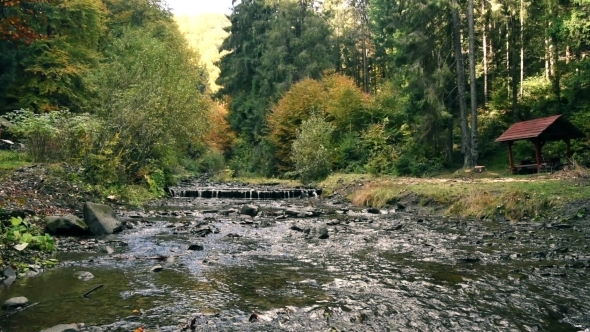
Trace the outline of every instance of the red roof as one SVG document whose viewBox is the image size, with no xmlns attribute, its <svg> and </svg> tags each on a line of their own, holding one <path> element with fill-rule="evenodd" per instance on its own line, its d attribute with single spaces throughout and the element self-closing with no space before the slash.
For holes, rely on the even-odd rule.
<svg viewBox="0 0 590 332">
<path fill-rule="evenodd" d="M 558 119 L 562 116 L 560 115 L 553 116 L 526 121 L 516 123 L 513 125 L 500 136 L 496 140 L 496 142 L 514 141 L 523 139 L 534 138 L 539 136 L 547 129 Z"/>
</svg>

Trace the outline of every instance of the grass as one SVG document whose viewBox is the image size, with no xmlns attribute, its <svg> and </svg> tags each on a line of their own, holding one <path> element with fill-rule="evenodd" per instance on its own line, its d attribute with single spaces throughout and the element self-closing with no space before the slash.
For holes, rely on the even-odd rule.
<svg viewBox="0 0 590 332">
<path fill-rule="evenodd" d="M 287 187 L 293 187 L 302 186 L 301 182 L 297 180 L 283 179 L 274 178 L 256 177 L 237 177 L 229 179 L 218 178 L 218 180 L 236 182 L 240 182 L 255 185 L 279 185 Z"/>
<path fill-rule="evenodd" d="M 409 201 L 416 204 L 441 209 L 448 214 L 473 217 L 489 216 L 500 213 L 512 220 L 518 220 L 524 217 L 534 218 L 545 215 L 569 202 L 590 198 L 590 182 L 578 179 L 568 179 L 550 178 L 546 176 L 517 176 L 503 177 L 478 175 L 474 178 L 441 177 L 424 179 L 387 177 L 371 178 L 365 175 L 340 175 L 336 174 L 324 181 L 326 191 L 330 193 L 341 189 L 353 203 L 359 206 L 384 207 L 400 201 Z"/>
<path fill-rule="evenodd" d="M 30 165 L 32 163 L 26 158 L 25 153 L 8 150 L 0 150 L 0 178 L 12 173 L 17 168 Z"/>
</svg>

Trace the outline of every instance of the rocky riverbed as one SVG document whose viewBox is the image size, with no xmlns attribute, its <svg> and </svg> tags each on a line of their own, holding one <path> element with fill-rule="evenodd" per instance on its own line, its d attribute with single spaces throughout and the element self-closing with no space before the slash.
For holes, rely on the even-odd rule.
<svg viewBox="0 0 590 332">
<path fill-rule="evenodd" d="M 315 197 L 308 195 L 302 198 L 263 200 L 227 198 L 169 198 L 132 211 L 119 208 L 116 213 L 124 221 L 125 231 L 100 238 L 63 237 L 59 239 L 58 267 L 34 277 L 19 280 L 9 288 L 0 290 L 0 302 L 23 295 L 34 306 L 0 311 L 0 331 L 36 331 L 60 324 L 85 323 L 71 328 L 86 331 L 130 331 L 141 329 L 159 331 L 441 331 L 515 331 L 582 331 L 590 329 L 590 247 L 590 220 L 583 216 L 550 220 L 509 222 L 500 217 L 493 220 L 466 220 L 431 215 L 402 205 L 381 210 L 353 208 L 341 197 Z"/>
</svg>

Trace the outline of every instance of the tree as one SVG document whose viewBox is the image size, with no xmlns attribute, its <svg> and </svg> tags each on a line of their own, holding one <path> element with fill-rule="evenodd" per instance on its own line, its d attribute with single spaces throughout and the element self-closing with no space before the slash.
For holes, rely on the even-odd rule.
<svg viewBox="0 0 590 332">
<path fill-rule="evenodd" d="M 475 46 L 474 10 L 474 0 L 469 0 L 468 9 L 469 40 L 469 57 L 470 79 L 470 90 L 471 112 L 471 126 L 470 145 L 471 163 L 469 166 L 471 168 L 477 164 L 478 152 L 478 141 L 477 123 L 478 119 L 477 100 L 476 85 L 475 62 Z"/>
<path fill-rule="evenodd" d="M 46 13 L 51 11 L 60 0 L 5 0 L 0 2 L 0 40 L 9 40 L 29 44 L 34 41 L 40 39 L 45 38 L 50 31 L 46 31 L 46 25 L 49 18 Z"/>
<path fill-rule="evenodd" d="M 467 108 L 465 100 L 465 88 L 464 69 L 460 30 L 460 21 L 458 8 L 456 6 L 456 2 L 454 2 L 455 7 L 451 8 L 453 24 L 453 39 L 455 59 L 456 65 L 457 85 L 458 92 L 457 101 L 459 105 L 460 113 L 460 119 L 462 138 L 462 143 L 461 147 L 464 157 L 463 167 L 468 168 L 473 164 L 471 150 L 471 141 L 467 117 Z"/>
<path fill-rule="evenodd" d="M 235 8 L 230 18 L 231 26 L 228 30 L 229 35 L 222 45 L 221 49 L 228 52 L 220 61 L 221 74 L 217 82 L 222 88 L 219 93 L 230 97 L 230 112 L 229 121 L 232 128 L 254 142 L 263 131 L 265 116 L 269 109 L 292 84 L 307 77 L 319 78 L 324 70 L 334 66 L 331 56 L 331 29 L 313 1 L 288 1 L 271 3 L 260 0 L 241 1 Z"/>
<path fill-rule="evenodd" d="M 331 123 L 334 127 L 335 134 L 338 138 L 343 137 L 346 132 L 360 132 L 371 122 L 371 117 L 367 116 L 371 100 L 365 96 L 350 78 L 337 74 L 325 75 L 321 80 L 304 79 L 294 84 L 275 105 L 267 116 L 269 133 L 268 137 L 275 147 L 277 163 L 280 171 L 289 171 L 293 169 L 293 164 L 291 160 L 291 145 L 296 138 L 297 132 L 303 123 L 313 114 L 320 116 Z"/>
<path fill-rule="evenodd" d="M 10 46 L 14 41 L 0 42 L 7 46 L 12 59 L 9 71 L 3 75 L 7 83 L 4 93 L 5 110 L 20 108 L 29 108 L 42 112 L 66 108 L 75 111 L 87 110 L 92 88 L 87 81 L 88 71 L 97 64 L 99 56 L 97 50 L 99 40 L 105 30 L 103 6 L 100 0 L 57 0 L 52 2 L 53 6 L 45 3 L 42 19 L 44 35 L 35 39 L 25 38 L 25 43 Z"/>
<path fill-rule="evenodd" d="M 166 173 L 177 163 L 179 156 L 186 155 L 194 147 L 205 143 L 204 138 L 208 124 L 207 117 L 211 104 L 205 93 L 207 82 L 206 70 L 194 60 L 199 57 L 188 48 L 185 40 L 176 28 L 174 22 L 163 13 L 160 17 L 161 26 L 152 31 L 140 28 L 129 28 L 119 37 L 113 40 L 111 45 L 105 51 L 106 58 L 100 69 L 93 76 L 93 81 L 97 86 L 99 107 L 98 114 L 104 123 L 100 143 L 96 151 L 93 166 L 110 165 L 127 181 L 135 181 L 141 179 L 142 175 L 154 170 L 162 170 Z"/>
<path fill-rule="evenodd" d="M 329 174 L 331 170 L 331 138 L 334 128 L 330 123 L 326 122 L 320 114 L 312 114 L 310 118 L 306 120 L 302 123 L 301 128 L 297 133 L 297 137 L 292 146 L 292 159 L 301 181 L 306 184 L 326 178 Z"/>
</svg>

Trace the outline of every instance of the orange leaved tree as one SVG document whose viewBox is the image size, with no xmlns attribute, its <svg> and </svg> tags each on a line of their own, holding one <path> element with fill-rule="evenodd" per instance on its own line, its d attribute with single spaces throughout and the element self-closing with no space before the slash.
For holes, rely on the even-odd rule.
<svg viewBox="0 0 590 332">
<path fill-rule="evenodd" d="M 324 117 L 335 127 L 334 136 L 350 130 L 357 130 L 366 122 L 368 105 L 370 105 L 370 97 L 362 92 L 354 83 L 352 79 L 346 76 L 332 73 L 319 80 L 304 79 L 293 85 L 272 109 L 267 118 L 267 123 L 269 130 L 269 138 L 275 147 L 279 171 L 288 171 L 293 169 L 293 163 L 291 159 L 292 144 L 302 123 L 309 118 L 312 112 Z"/>
</svg>

